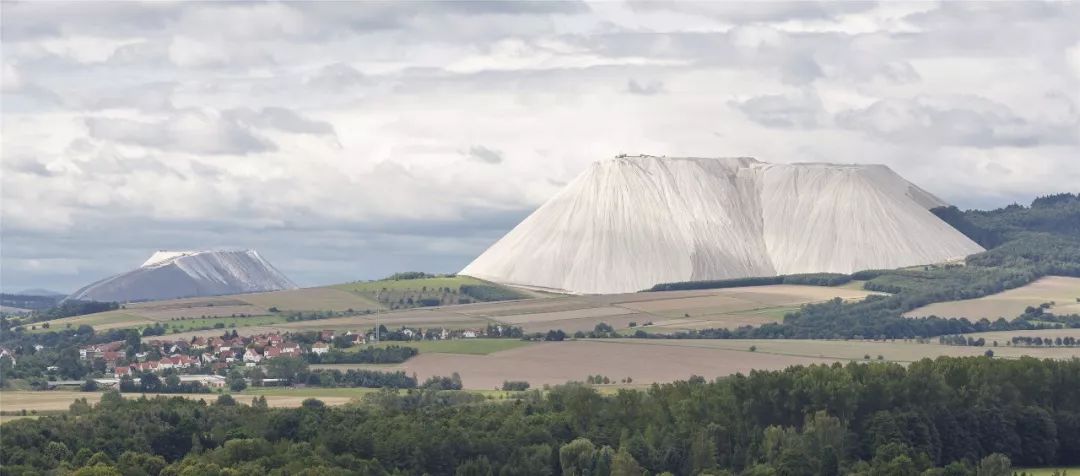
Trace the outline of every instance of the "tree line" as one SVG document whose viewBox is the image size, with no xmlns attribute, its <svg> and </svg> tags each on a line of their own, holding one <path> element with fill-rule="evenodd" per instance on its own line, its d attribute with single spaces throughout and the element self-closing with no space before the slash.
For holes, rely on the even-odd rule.
<svg viewBox="0 0 1080 476">
<path fill-rule="evenodd" d="M 1080 464 L 1080 360 L 941 358 L 903 365 L 877 362 L 803 366 L 777 371 L 757 371 L 709 382 L 701 377 L 603 396 L 590 386 L 573 384 L 522 392 L 507 400 L 488 400 L 476 394 L 425 389 L 369 393 L 360 404 L 331 408 L 313 400 L 296 409 L 272 409 L 257 400 L 251 405 L 237 405 L 233 397 L 222 396 L 217 403 L 179 398 L 123 399 L 108 393 L 93 410 L 82 405 L 77 413 L 8 422 L 0 436 L 0 463 L 3 474 L 37 474 L 41 471 L 99 466 L 103 472 L 134 465 L 145 470 L 123 474 L 412 474 L 505 475 L 714 474 L 815 476 L 841 474 L 914 476 L 1009 475 L 1009 466 L 1066 466 Z"/>
</svg>

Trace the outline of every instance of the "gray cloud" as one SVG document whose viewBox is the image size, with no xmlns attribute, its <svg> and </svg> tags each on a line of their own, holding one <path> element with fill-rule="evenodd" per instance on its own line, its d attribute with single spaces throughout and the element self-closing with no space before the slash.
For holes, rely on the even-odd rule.
<svg viewBox="0 0 1080 476">
<path fill-rule="evenodd" d="M 129 108 L 152 112 L 162 112 L 174 109 L 172 101 L 172 96 L 177 84 L 173 82 L 157 82 L 131 87 L 125 87 L 122 91 L 117 88 L 107 91 L 100 91 L 75 100 L 74 107 L 95 110 L 121 108 Z"/>
<path fill-rule="evenodd" d="M 743 1 L 723 2 L 698 2 L 631 0 L 627 2 L 636 10 L 641 11 L 670 10 L 702 15 L 734 23 L 796 20 L 829 19 L 845 14 L 862 12 L 876 8 L 876 2 L 862 1 L 841 2 L 803 1 L 747 2 Z"/>
<path fill-rule="evenodd" d="M 185 152 L 196 154 L 235 154 L 242 155 L 276 150 L 276 146 L 268 140 L 256 134 L 236 121 L 229 118 L 194 110 L 186 110 L 165 120 L 156 122 L 148 122 L 106 117 L 91 117 L 84 119 L 90 136 L 102 140 L 112 141 L 163 150 Z"/>
<path fill-rule="evenodd" d="M 503 156 L 501 152 L 478 145 L 470 147 L 467 156 L 471 159 L 490 164 L 498 164 L 503 162 Z"/>
<path fill-rule="evenodd" d="M 136 3 L 114 2 L 94 3 L 73 1 L 41 3 L 35 2 L 4 2 L 2 37 L 4 41 L 30 40 L 67 33 L 90 33 L 121 36 L 140 32 L 160 30 L 179 17 L 182 11 L 191 6 L 180 3 Z"/>
<path fill-rule="evenodd" d="M 900 143 L 917 144 L 932 144 L 986 148 L 1001 146 L 1026 147 L 1055 144 L 1077 144 L 1080 119 L 1075 116 L 1069 122 L 1062 124 L 1032 121 L 1019 116 L 1006 106 L 978 96 L 963 95 L 881 100 L 864 109 L 846 111 L 837 115 L 837 124 L 860 131 L 873 137 Z"/>
<path fill-rule="evenodd" d="M 318 73 L 307 80 L 307 84 L 315 88 L 335 92 L 341 92 L 364 82 L 364 76 L 359 71 L 345 63 L 334 63 L 321 68 Z"/>
<path fill-rule="evenodd" d="M 810 83 L 819 78 L 824 77 L 821 68 L 811 55 L 807 53 L 806 54 L 794 56 L 784 62 L 781 68 L 781 81 L 786 84 L 797 86 L 802 86 Z"/>
<path fill-rule="evenodd" d="M 259 129 L 273 129 L 286 132 L 305 134 L 324 135 L 336 135 L 334 128 L 330 123 L 308 119 L 289 109 L 278 107 L 267 107 L 257 111 L 247 108 L 242 108 L 227 110 L 222 113 L 222 117 Z"/>
<path fill-rule="evenodd" d="M 740 111 L 749 119 L 766 127 L 779 128 L 811 128 L 820 125 L 824 113 L 820 99 L 811 91 L 804 91 L 797 94 L 762 95 L 742 101 L 729 101 L 730 106 Z"/>
<path fill-rule="evenodd" d="M 630 79 L 627 84 L 627 92 L 632 94 L 649 96 L 659 94 L 663 92 L 664 86 L 662 82 L 658 81 L 651 81 L 647 83 L 640 83 L 634 79 Z"/>
</svg>

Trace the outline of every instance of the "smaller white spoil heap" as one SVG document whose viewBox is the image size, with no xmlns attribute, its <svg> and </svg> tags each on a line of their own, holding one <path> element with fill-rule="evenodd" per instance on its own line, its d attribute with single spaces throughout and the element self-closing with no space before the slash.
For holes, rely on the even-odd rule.
<svg viewBox="0 0 1080 476">
<path fill-rule="evenodd" d="M 883 165 L 796 164 L 768 164 L 749 158 L 667 158 L 640 156 L 598 161 L 461 271 L 461 274 L 501 283 L 579 293 L 615 293 L 640 291 L 659 283 L 821 272 L 849 273 L 866 269 L 893 268 L 946 261 L 982 251 L 979 246 L 928 211 L 945 203 L 900 177 Z"/>
<path fill-rule="evenodd" d="M 233 251 L 157 251 L 138 268 L 90 284 L 70 295 L 67 299 L 84 300 L 128 302 L 273 291 L 298 288 L 295 284 L 253 250 Z"/>
</svg>

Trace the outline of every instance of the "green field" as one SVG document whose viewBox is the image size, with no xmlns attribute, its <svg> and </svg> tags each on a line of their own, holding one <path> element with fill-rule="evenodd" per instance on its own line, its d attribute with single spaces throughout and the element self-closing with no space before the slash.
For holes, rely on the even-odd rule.
<svg viewBox="0 0 1080 476">
<path fill-rule="evenodd" d="M 140 327 L 154 324 L 154 320 L 144 317 L 119 311 L 104 312 L 60 319 L 46 322 L 51 326 L 47 328 L 41 326 L 46 323 L 31 324 L 23 327 L 30 333 L 40 333 L 60 330 L 68 328 L 75 329 L 82 325 L 89 325 L 97 330 L 104 330 L 117 328 Z"/>
<path fill-rule="evenodd" d="M 759 316 L 774 319 L 778 322 L 781 322 L 786 314 L 792 313 L 798 311 L 800 308 L 796 306 L 783 306 L 778 307 L 759 309 L 745 312 L 741 314 L 748 315 Z"/>
<path fill-rule="evenodd" d="M 310 398 L 329 397 L 337 397 L 358 398 L 366 394 L 381 390 L 377 388 L 328 388 L 314 387 L 300 388 L 278 387 L 250 387 L 241 392 L 232 394 L 235 398 L 246 403 L 245 397 L 258 396 L 277 396 Z"/>
<path fill-rule="evenodd" d="M 448 287 L 452 289 L 456 289 L 465 284 L 490 284 L 481 280 L 466 276 L 447 276 L 442 277 L 411 279 L 389 279 L 373 281 L 348 283 L 332 286 L 335 288 L 365 294 L 374 294 L 383 291 L 410 291 L 426 289 L 431 290 Z"/>
<path fill-rule="evenodd" d="M 1014 475 L 1018 475 L 1025 472 L 1028 476 L 1053 476 L 1057 472 L 1059 474 L 1064 473 L 1070 475 L 1080 475 L 1080 466 L 1076 466 L 1072 467 L 1065 467 L 1055 468 L 1051 467 L 1035 468 L 1013 468 Z"/>
<path fill-rule="evenodd" d="M 517 299 L 535 297 L 530 293 L 516 290 L 497 284 L 466 276 L 440 276 L 427 278 L 409 279 L 387 279 L 375 281 L 347 283 L 333 286 L 333 288 L 350 292 L 374 300 L 392 309 L 402 309 L 422 306 L 420 300 L 437 300 L 439 305 L 450 305 L 474 302 L 480 302 L 485 300 L 461 292 L 462 285 L 489 286 L 495 288 L 505 295 L 505 299 Z"/>
<path fill-rule="evenodd" d="M 484 355 L 530 345 L 533 342 L 516 339 L 494 339 L 478 338 L 476 339 L 461 339 L 432 341 L 428 340 L 420 341 L 387 341 L 374 345 L 381 346 L 397 345 L 416 348 L 422 353 L 438 353 Z M 360 350 L 363 346 L 356 346 L 350 349 Z"/>
<path fill-rule="evenodd" d="M 175 329 L 180 332 L 203 329 L 208 327 L 212 328 L 217 324 L 222 324 L 224 329 L 239 328 L 251 326 L 258 326 L 278 324 L 286 322 L 286 316 L 282 315 L 265 315 L 261 316 L 239 317 L 223 317 L 200 319 L 190 319 L 166 322 L 161 324 L 167 325 L 170 333 Z"/>
<path fill-rule="evenodd" d="M 863 290 L 866 282 L 868 282 L 864 280 L 853 280 L 843 284 L 835 287 L 839 288 L 848 289 L 859 290 Z"/>
</svg>

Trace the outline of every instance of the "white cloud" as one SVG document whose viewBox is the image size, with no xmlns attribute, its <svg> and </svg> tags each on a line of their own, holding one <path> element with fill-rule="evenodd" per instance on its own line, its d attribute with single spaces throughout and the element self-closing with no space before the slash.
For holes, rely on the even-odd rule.
<svg viewBox="0 0 1080 476">
<path fill-rule="evenodd" d="M 5 3 L 3 21 L 3 160 L 0 164 L 5 286 L 70 288 L 141 261 L 152 248 L 258 247 L 301 283 L 314 284 L 373 277 L 406 268 L 453 272 L 593 161 L 624 152 L 675 155 L 752 155 L 768 161 L 880 162 L 959 206 L 1000 205 L 1053 191 L 1073 190 L 1079 181 L 1080 56 L 1075 5 L 1030 3 L 708 2 L 637 3 L 487 2 L 374 3 L 360 10 L 341 3 L 83 3 L 62 4 Z M 60 263 L 77 274 L 56 279 L 28 262 Z"/>
<path fill-rule="evenodd" d="M 15 92 L 19 90 L 23 87 L 24 83 L 21 76 L 16 68 L 14 64 L 4 62 L 3 66 L 1 83 L 3 92 Z"/>
<path fill-rule="evenodd" d="M 1075 79 L 1080 80 L 1080 42 L 1065 50 L 1065 61 Z"/>
<path fill-rule="evenodd" d="M 173 38 L 169 47 L 169 57 L 173 63 L 180 67 L 195 67 L 219 65 L 226 64 L 229 60 L 228 49 L 219 44 L 214 44 L 198 39 L 182 36 L 178 36 Z"/>
<path fill-rule="evenodd" d="M 1035 147 L 1044 145 L 1077 144 L 1080 118 L 1073 116 L 1069 123 L 1059 124 L 1029 121 L 1017 115 L 1006 106 L 977 96 L 955 95 L 930 97 L 924 96 L 907 99 L 886 99 L 878 101 L 866 109 L 846 111 L 838 115 L 838 123 L 842 126 L 862 131 L 873 136 L 896 142 L 915 144 L 924 143 L 981 148 L 1001 146 L 1018 147 Z"/>
</svg>

